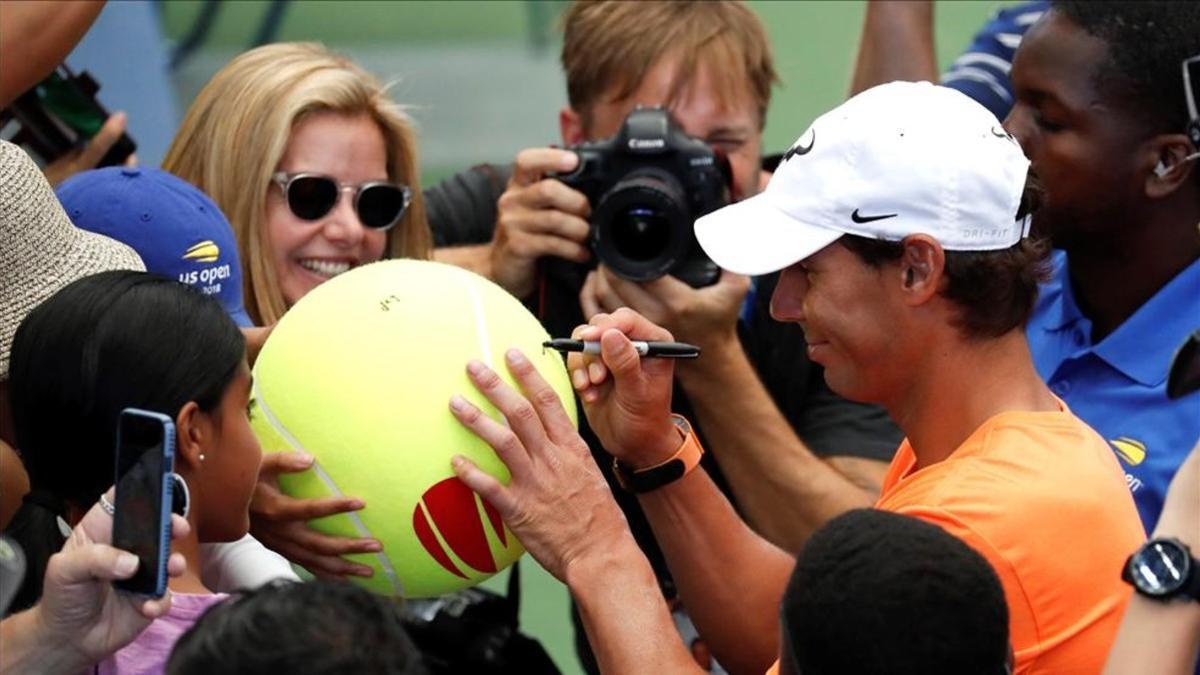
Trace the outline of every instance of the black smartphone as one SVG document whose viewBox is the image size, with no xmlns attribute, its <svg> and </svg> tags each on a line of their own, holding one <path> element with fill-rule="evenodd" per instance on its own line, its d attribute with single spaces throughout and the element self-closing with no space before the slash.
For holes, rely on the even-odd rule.
<svg viewBox="0 0 1200 675">
<path fill-rule="evenodd" d="M 80 147 L 94 136 L 109 117 L 109 112 L 95 99 L 99 86 L 87 72 L 75 74 L 64 64 L 35 87 L 19 97 L 0 113 L 0 126 L 6 139 L 24 147 L 44 163 L 50 163 Z M 125 132 L 99 162 L 98 167 L 123 164 L 136 149 L 136 144 Z"/>
<path fill-rule="evenodd" d="M 160 413 L 127 407 L 120 415 L 116 455 L 115 506 L 113 529 L 113 546 L 137 555 L 139 562 L 138 569 L 130 579 L 113 581 L 114 588 L 155 599 L 166 593 L 171 524 L 175 430 L 171 418 Z"/>
</svg>

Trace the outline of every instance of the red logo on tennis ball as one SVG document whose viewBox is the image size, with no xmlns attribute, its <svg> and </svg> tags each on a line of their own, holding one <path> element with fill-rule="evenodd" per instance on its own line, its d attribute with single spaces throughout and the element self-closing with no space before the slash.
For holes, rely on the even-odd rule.
<svg viewBox="0 0 1200 675">
<path fill-rule="evenodd" d="M 451 477 L 438 482 L 424 492 L 413 513 L 413 526 L 419 540 L 428 553 L 446 570 L 464 579 L 468 578 L 451 559 L 439 540 L 437 534 L 457 557 L 477 572 L 492 574 L 498 571 L 484 528 L 484 521 L 478 516 L 481 503 L 492 530 L 503 546 L 507 546 L 507 538 L 500 515 L 491 505 L 481 499 L 457 478 Z"/>
</svg>

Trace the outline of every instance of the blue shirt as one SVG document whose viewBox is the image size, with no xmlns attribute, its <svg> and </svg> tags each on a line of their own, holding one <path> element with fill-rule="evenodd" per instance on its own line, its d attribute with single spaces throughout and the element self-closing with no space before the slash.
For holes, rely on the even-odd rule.
<svg viewBox="0 0 1200 675">
<path fill-rule="evenodd" d="M 1097 344 L 1091 342 L 1092 325 L 1075 302 L 1068 274 L 1066 254 L 1055 251 L 1053 278 L 1042 287 L 1037 306 L 1026 330 L 1036 368 L 1055 394 L 1066 402 L 1074 413 L 1098 431 L 1117 454 L 1147 533 L 1157 522 L 1171 478 L 1200 437 L 1200 391 L 1176 400 L 1168 400 L 1165 390 L 1171 360 L 1188 335 L 1200 326 L 1200 259 L 1183 270 L 1122 324 Z"/>
<path fill-rule="evenodd" d="M 960 91 L 985 106 L 1001 121 L 1006 117 L 1014 101 L 1009 75 L 1013 58 L 1019 44 L 1028 28 L 1040 18 L 1049 7 L 1049 2 L 1038 0 L 1000 9 L 979 31 L 964 53 L 955 60 L 942 78 L 942 84 Z"/>
</svg>

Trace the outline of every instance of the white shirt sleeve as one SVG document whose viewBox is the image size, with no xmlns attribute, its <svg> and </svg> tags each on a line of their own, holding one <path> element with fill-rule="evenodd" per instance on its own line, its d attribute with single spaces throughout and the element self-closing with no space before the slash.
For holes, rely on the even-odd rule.
<svg viewBox="0 0 1200 675">
<path fill-rule="evenodd" d="M 289 562 L 280 555 L 268 549 L 248 533 L 238 541 L 224 543 L 204 544 L 200 546 L 202 582 L 213 592 L 233 593 L 240 590 L 256 588 L 276 579 L 300 581 Z"/>
</svg>

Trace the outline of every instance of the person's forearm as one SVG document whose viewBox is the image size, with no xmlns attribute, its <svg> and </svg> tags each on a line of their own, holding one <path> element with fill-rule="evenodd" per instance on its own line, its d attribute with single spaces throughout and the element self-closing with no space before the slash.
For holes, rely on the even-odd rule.
<svg viewBox="0 0 1200 675">
<path fill-rule="evenodd" d="M 632 673 L 681 673 L 701 672 L 680 639 L 649 563 L 631 539 L 604 549 L 598 556 L 575 563 L 567 570 L 567 584 L 575 600 L 592 649 L 602 672 L 615 674 Z"/>
<path fill-rule="evenodd" d="M 104 6 L 104 0 L 52 0 L 20 1 L 6 0 L 0 3 L 0 108 L 4 107 L 52 72 L 68 55 L 88 30 Z"/>
<path fill-rule="evenodd" d="M 1148 664 L 1153 663 L 1155 672 L 1164 675 L 1191 675 L 1195 670 L 1200 640 L 1200 602 L 1193 600 L 1165 602 L 1155 601 L 1134 593 L 1127 607 L 1104 670 L 1105 675 L 1122 675 L 1145 672 Z M 1175 537 L 1191 548 L 1193 557 L 1200 551 L 1200 525 L 1195 511 L 1200 507 L 1195 490 L 1195 481 L 1185 484 L 1186 478 L 1196 478 L 1182 474 L 1198 470 L 1194 454 L 1184 462 L 1171 485 L 1166 504 L 1151 538 Z"/>
<path fill-rule="evenodd" d="M 486 278 L 492 279 L 491 253 L 491 244 L 442 247 L 434 249 L 432 258 L 436 261 L 446 263 L 474 272 Z"/>
<path fill-rule="evenodd" d="M 778 655 L 778 619 L 779 603 L 794 565 L 793 557 L 752 532 L 739 517 L 704 470 L 696 470 L 680 480 L 638 497 L 663 552 L 685 608 L 717 660 L 730 672 L 762 674 Z"/>
<path fill-rule="evenodd" d="M 1128 606 L 1104 670 L 1105 675 L 1128 675 L 1145 672 L 1149 664 L 1153 663 L 1153 671 L 1161 675 L 1189 675 L 1194 672 L 1200 640 L 1200 603 L 1194 601 L 1165 603 L 1151 600 L 1135 594 Z"/>
<path fill-rule="evenodd" d="M 40 620 L 37 606 L 31 609 L 0 620 L 0 674 L 37 672 L 43 675 L 75 675 L 93 665 L 82 658 L 78 652 L 63 645 L 57 636 L 48 634 Z"/>
<path fill-rule="evenodd" d="M 879 84 L 897 80 L 912 81 L 938 81 L 938 76 L 933 39 L 933 3 L 929 0 L 875 0 L 867 3 L 864 19 L 864 23 L 850 89 L 851 96 Z"/>
<path fill-rule="evenodd" d="M 796 435 L 758 378 L 739 344 L 734 340 L 723 348 L 707 349 L 701 360 L 677 368 L 677 374 L 704 432 L 708 451 L 712 452 L 731 486 L 740 508 L 754 529 L 785 550 L 796 552 L 813 531 L 832 518 L 851 509 L 872 506 L 879 493 L 865 490 L 814 455 Z"/>
</svg>

